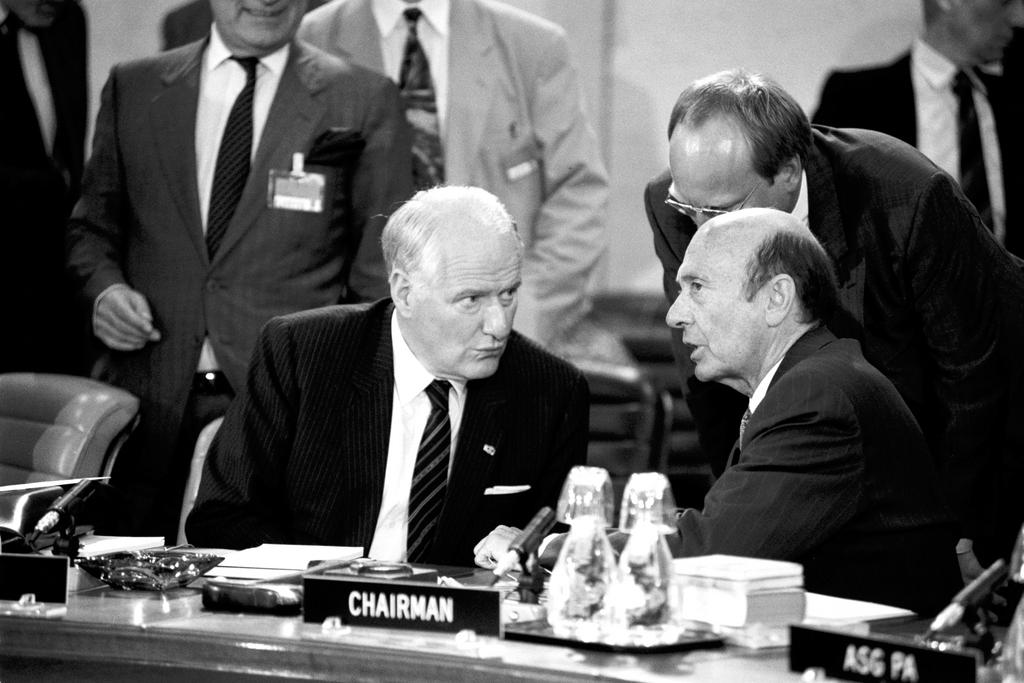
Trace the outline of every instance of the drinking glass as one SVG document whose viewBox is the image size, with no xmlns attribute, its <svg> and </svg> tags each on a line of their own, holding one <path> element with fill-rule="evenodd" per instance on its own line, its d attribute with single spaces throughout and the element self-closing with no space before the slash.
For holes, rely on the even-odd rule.
<svg viewBox="0 0 1024 683">
<path fill-rule="evenodd" d="M 577 466 L 570 471 L 564 484 L 557 508 L 558 519 L 569 524 L 570 528 L 548 582 L 547 614 L 549 623 L 557 636 L 593 641 L 600 640 L 606 629 L 607 614 L 605 596 L 617 573 L 614 554 L 606 534 L 606 528 L 611 522 L 614 503 L 610 477 L 604 468 Z"/>
</svg>

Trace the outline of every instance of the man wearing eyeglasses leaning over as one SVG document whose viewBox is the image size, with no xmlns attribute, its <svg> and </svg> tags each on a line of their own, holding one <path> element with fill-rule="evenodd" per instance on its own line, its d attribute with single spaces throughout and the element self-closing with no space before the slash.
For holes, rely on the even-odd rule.
<svg viewBox="0 0 1024 683">
<path fill-rule="evenodd" d="M 992 237 L 955 182 L 909 145 L 874 131 L 812 127 L 798 103 L 776 83 L 760 75 L 734 70 L 714 74 L 693 83 L 680 94 L 669 121 L 670 169 L 647 184 L 645 202 L 656 251 L 664 268 L 664 290 L 671 303 L 680 291 L 674 278 L 694 231 L 710 218 L 746 207 L 771 207 L 789 212 L 804 220 L 832 258 L 838 276 L 840 307 L 825 323 L 835 335 L 859 340 L 866 358 L 893 382 L 919 422 L 944 480 L 947 496 L 961 523 L 958 551 L 965 580 L 980 572 L 979 558 L 986 564 L 1009 549 L 1010 539 L 993 537 L 996 516 L 1006 514 L 994 493 L 1000 476 L 999 453 L 1005 421 L 1005 372 L 997 353 L 1001 323 L 1000 307 L 1008 282 L 1019 288 L 1011 259 Z M 673 346 L 702 445 L 718 475 L 736 437 L 747 399 L 725 386 L 697 381 L 677 337 Z"/>
</svg>

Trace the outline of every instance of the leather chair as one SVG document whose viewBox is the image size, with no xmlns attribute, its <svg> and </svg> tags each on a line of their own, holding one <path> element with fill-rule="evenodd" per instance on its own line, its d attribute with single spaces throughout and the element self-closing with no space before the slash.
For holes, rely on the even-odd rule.
<svg viewBox="0 0 1024 683">
<path fill-rule="evenodd" d="M 668 437 L 672 407 L 671 397 L 666 390 L 658 391 L 638 366 L 585 361 L 576 363 L 588 380 L 591 401 L 588 455 L 588 464 L 607 469 L 612 479 L 617 511 L 625 484 L 632 473 L 650 471 L 665 472 Z"/>
<path fill-rule="evenodd" d="M 0 373 L 0 485 L 6 485 L 110 475 L 121 447 L 138 422 L 139 400 L 129 392 L 92 379 L 68 375 L 36 373 Z"/>
<path fill-rule="evenodd" d="M 220 416 L 203 427 L 198 437 L 191 462 L 189 475 L 187 480 L 183 498 L 176 543 L 180 545 L 188 543 L 185 536 L 185 525 L 186 519 L 193 506 L 197 496 L 207 452 L 224 418 Z"/>
</svg>

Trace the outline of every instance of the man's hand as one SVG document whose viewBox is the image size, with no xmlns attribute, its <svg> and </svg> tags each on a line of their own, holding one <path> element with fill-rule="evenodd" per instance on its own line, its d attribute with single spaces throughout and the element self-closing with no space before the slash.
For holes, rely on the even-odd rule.
<svg viewBox="0 0 1024 683">
<path fill-rule="evenodd" d="M 474 547 L 474 561 L 477 566 L 487 569 L 492 569 L 497 565 L 498 561 L 506 555 L 512 542 L 521 533 L 520 529 L 500 524 Z"/>
<path fill-rule="evenodd" d="M 142 294 L 126 286 L 115 286 L 102 293 L 94 308 L 93 319 L 93 332 L 109 348 L 119 351 L 131 351 L 140 349 L 148 342 L 156 342 L 161 340 L 160 332 L 153 327 L 152 316 L 148 302 Z"/>
</svg>

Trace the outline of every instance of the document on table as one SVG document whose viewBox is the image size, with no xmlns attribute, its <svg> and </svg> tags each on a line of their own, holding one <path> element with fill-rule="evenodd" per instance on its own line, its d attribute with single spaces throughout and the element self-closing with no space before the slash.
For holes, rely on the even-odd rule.
<svg viewBox="0 0 1024 683">
<path fill-rule="evenodd" d="M 874 621 L 902 617 L 915 617 L 914 612 L 894 606 L 871 602 L 843 598 L 808 592 L 806 596 L 806 615 L 803 623 L 810 625 L 818 625 L 822 626 Z"/>
<path fill-rule="evenodd" d="M 339 561 L 363 558 L 363 547 L 316 545 L 264 544 L 256 547 L 228 553 L 220 564 L 207 572 L 207 576 L 215 576 L 243 579 L 269 580 L 305 571 L 312 561 Z"/>
</svg>

